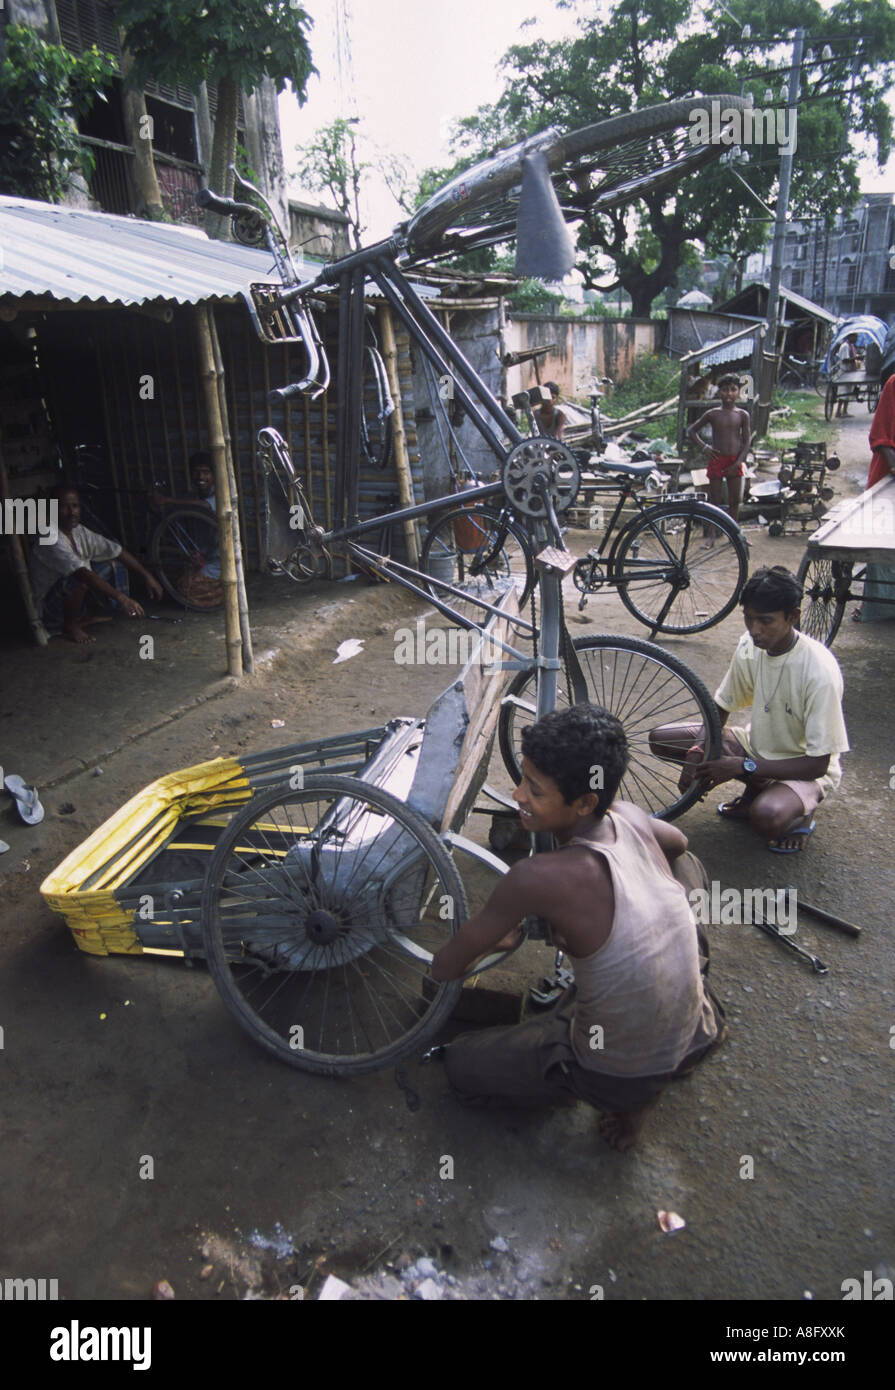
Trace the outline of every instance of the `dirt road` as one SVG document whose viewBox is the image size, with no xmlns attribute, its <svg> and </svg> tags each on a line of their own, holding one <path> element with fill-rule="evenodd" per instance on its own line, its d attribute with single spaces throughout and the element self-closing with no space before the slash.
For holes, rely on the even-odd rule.
<svg viewBox="0 0 895 1390">
<path fill-rule="evenodd" d="M 0 988 L 4 1080 L 0 1276 L 57 1278 L 61 1298 L 145 1299 L 156 1280 L 168 1279 L 180 1299 L 209 1300 L 317 1289 L 327 1272 L 349 1279 L 430 1258 L 440 1296 L 588 1299 L 597 1285 L 606 1299 L 838 1300 L 848 1277 L 893 1277 L 895 1237 L 890 1187 L 895 1092 L 892 810 L 895 756 L 890 714 L 894 627 L 844 624 L 835 649 L 845 675 L 849 753 L 842 792 L 824 809 L 805 855 L 773 859 L 748 831 L 717 817 L 718 791 L 679 822 L 715 880 L 734 887 L 796 885 L 801 895 L 863 926 L 858 942 L 804 920 L 797 935 L 831 967 L 822 978 L 749 926 L 712 927 L 713 980 L 729 1011 L 729 1045 L 661 1099 L 635 1155 L 623 1157 L 603 1146 L 588 1108 L 522 1115 L 467 1113 L 450 1101 L 439 1067 L 407 1066 L 422 1106 L 411 1113 L 391 1071 L 347 1083 L 309 1077 L 269 1059 L 230 1019 L 204 970 L 148 959 L 88 958 L 39 899 L 37 887 L 47 871 L 129 796 L 156 776 L 215 754 L 254 750 L 424 710 L 451 672 L 395 665 L 395 630 L 420 610 L 409 597 L 357 582 L 297 593 L 264 588 L 253 596 L 259 676 L 194 703 L 221 675 L 223 644 L 216 620 L 192 615 L 176 626 L 153 624 L 154 658 L 140 660 L 136 631 L 117 623 L 86 651 L 63 645 L 6 652 L 0 699 L 0 761 L 41 786 L 48 818 L 30 830 L 5 813 Z M 737 613 L 706 633 L 666 644 L 714 689 L 741 629 Z M 867 420 L 843 421 L 841 491 L 864 482 Z M 749 530 L 753 563 L 798 564 L 804 541 Z M 636 632 L 616 597 L 594 599 L 578 631 Z M 547 948 L 528 946 L 519 967 L 529 979 L 550 964 Z M 362 655 L 332 666 L 337 643 L 350 635 L 366 639 Z M 669 1237 L 656 1224 L 660 1208 L 681 1213 L 687 1228 Z M 406 1289 L 425 1278 L 414 1265 Z"/>
</svg>

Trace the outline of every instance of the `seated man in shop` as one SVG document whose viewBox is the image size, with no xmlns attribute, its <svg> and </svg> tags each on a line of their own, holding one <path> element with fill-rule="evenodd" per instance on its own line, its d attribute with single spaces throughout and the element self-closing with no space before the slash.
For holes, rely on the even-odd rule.
<svg viewBox="0 0 895 1390">
<path fill-rule="evenodd" d="M 744 727 L 724 728 L 720 757 L 705 761 L 701 727 L 671 724 L 650 731 L 649 744 L 656 755 L 688 762 L 681 779 L 682 788 L 699 777 L 707 789 L 734 780 L 744 783 L 744 792 L 717 808 L 724 818 L 749 822 L 775 853 L 800 853 L 815 828 L 815 808 L 841 782 L 840 754 L 849 748 L 842 710 L 843 679 L 836 659 L 823 644 L 798 630 L 802 591 L 795 576 L 781 566 L 756 570 L 745 585 L 740 599 L 747 631 L 740 640 L 725 677 L 714 698 L 723 726 L 733 711 L 749 710 L 749 723 Z"/>
<path fill-rule="evenodd" d="M 550 1013 L 520 1024 L 463 1035 L 442 1050 L 448 1077 L 457 1098 L 473 1104 L 545 1105 L 585 1100 L 602 1112 L 601 1133 L 615 1147 L 625 1151 L 634 1144 L 646 1114 L 670 1080 L 686 1075 L 726 1034 L 722 1008 L 707 994 L 700 969 L 706 964 L 686 891 L 707 882 L 701 864 L 686 852 L 687 838 L 677 829 L 614 797 L 629 756 L 620 720 L 599 706 L 580 704 L 543 718 L 522 733 L 523 779 L 514 794 L 525 830 L 553 832 L 559 848 L 520 861 L 502 878 L 485 906 L 435 955 L 431 971 L 435 980 L 458 979 L 482 953 L 511 946 L 526 915 L 536 914 L 548 920 L 554 944 L 565 950 L 575 969 L 576 984 Z"/>
<path fill-rule="evenodd" d="M 167 495 L 157 490 L 152 490 L 147 497 L 148 505 L 152 511 L 160 511 L 164 505 L 190 504 L 203 503 L 216 511 L 215 485 L 213 465 L 210 453 L 201 449 L 190 456 L 188 466 L 192 489 L 190 493 L 184 496 Z"/>
<path fill-rule="evenodd" d="M 178 591 L 192 607 L 212 608 L 221 603 L 223 596 L 219 542 L 212 526 L 181 517 L 172 538 L 182 546 L 185 561 L 179 572 L 172 576 Z M 147 501 L 151 511 L 160 512 L 167 506 L 203 504 L 216 514 L 215 481 L 211 454 L 203 450 L 191 455 L 188 466 L 193 490 L 187 496 L 174 496 L 155 491 L 148 494 Z"/>
<path fill-rule="evenodd" d="M 139 575 L 152 599 L 161 599 L 162 591 L 158 582 L 121 544 L 81 525 L 80 496 L 74 487 L 59 484 L 48 495 L 58 503 L 58 539 L 51 545 L 35 545 L 31 552 L 30 575 L 34 598 L 48 632 L 80 644 L 96 641 L 86 628 L 100 622 L 111 621 L 112 611 L 119 610 L 131 617 L 144 616 L 144 610 L 128 593 L 127 571 Z"/>
</svg>

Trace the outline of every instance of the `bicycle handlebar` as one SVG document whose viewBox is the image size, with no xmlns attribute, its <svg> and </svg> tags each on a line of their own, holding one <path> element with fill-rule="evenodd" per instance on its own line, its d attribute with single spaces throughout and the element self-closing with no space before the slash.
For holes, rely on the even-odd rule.
<svg viewBox="0 0 895 1390">
<path fill-rule="evenodd" d="M 268 401 L 272 404 L 283 403 L 295 396 L 303 393 L 307 388 L 308 382 L 304 380 L 279 388 L 275 388 L 268 392 Z"/>
<path fill-rule="evenodd" d="M 228 216 L 238 213 L 251 213 L 260 217 L 260 210 L 251 204 L 243 203 L 231 198 L 225 198 L 215 193 L 209 188 L 202 188 L 195 192 L 194 199 L 197 206 L 224 216 Z"/>
</svg>

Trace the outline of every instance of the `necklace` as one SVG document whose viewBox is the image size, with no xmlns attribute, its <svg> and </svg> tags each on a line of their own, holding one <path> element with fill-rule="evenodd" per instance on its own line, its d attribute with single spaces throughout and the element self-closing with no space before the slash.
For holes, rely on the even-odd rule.
<svg viewBox="0 0 895 1390">
<path fill-rule="evenodd" d="M 769 712 L 771 704 L 779 689 L 784 673 L 786 663 L 798 640 L 798 633 L 796 633 L 792 645 L 787 652 L 781 667 L 777 682 L 771 695 L 763 704 L 764 712 Z M 759 668 L 759 693 L 760 699 L 764 692 L 763 674 L 764 664 L 762 661 Z"/>
</svg>

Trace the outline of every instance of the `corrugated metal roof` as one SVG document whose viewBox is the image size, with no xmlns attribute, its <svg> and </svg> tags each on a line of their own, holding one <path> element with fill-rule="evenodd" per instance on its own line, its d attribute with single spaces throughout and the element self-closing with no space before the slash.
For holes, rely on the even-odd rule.
<svg viewBox="0 0 895 1390">
<path fill-rule="evenodd" d="M 42 296 L 65 302 L 135 306 L 153 302 L 189 304 L 236 298 L 250 282 L 277 279 L 271 256 L 265 251 L 210 240 L 197 229 L 0 196 L 0 296 Z"/>
<path fill-rule="evenodd" d="M 211 240 L 198 228 L 153 222 L 0 195 L 0 300 L 37 296 L 70 303 L 138 306 L 152 302 L 185 304 L 238 299 L 251 282 L 278 282 L 278 276 L 271 256 L 267 251 Z M 439 287 L 415 280 L 416 291 L 426 300 L 444 297 Z M 313 275 L 324 262 L 305 256 L 307 274 Z M 378 301 L 382 297 L 374 285 L 366 285 L 367 296 Z"/>
<path fill-rule="evenodd" d="M 748 338 L 701 355 L 699 360 L 702 367 L 750 359 L 754 350 L 754 341 Z"/>
</svg>

